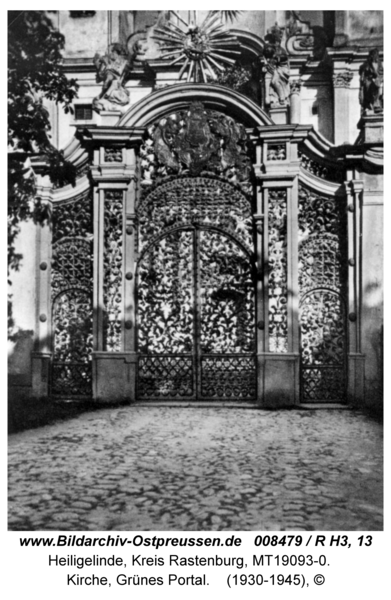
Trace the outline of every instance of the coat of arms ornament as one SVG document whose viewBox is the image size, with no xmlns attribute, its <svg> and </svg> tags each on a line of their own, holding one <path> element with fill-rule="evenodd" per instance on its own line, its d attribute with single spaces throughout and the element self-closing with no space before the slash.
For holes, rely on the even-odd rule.
<svg viewBox="0 0 391 600">
<path fill-rule="evenodd" d="M 172 174 L 183 174 L 198 175 L 203 171 L 213 172 L 234 182 L 243 182 L 249 179 L 251 164 L 246 151 L 247 134 L 244 126 L 235 122 L 232 118 L 212 110 L 206 109 L 200 101 L 191 104 L 187 111 L 179 111 L 163 118 L 157 123 L 149 128 L 149 138 L 141 149 L 141 153 L 144 183 L 152 183 L 156 178 Z"/>
</svg>

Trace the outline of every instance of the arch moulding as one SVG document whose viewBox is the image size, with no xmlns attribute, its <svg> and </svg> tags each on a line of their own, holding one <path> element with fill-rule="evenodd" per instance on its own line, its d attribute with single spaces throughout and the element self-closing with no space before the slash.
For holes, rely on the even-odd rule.
<svg viewBox="0 0 391 600">
<path fill-rule="evenodd" d="M 273 125 L 273 122 L 267 114 L 249 98 L 231 89 L 218 85 L 185 83 L 185 84 L 171 85 L 156 91 L 142 99 L 129 109 L 119 120 L 116 127 L 140 127 L 147 126 L 156 120 L 172 112 L 186 108 L 192 102 L 198 101 L 203 103 L 206 108 L 225 112 L 234 118 L 238 119 L 246 127 L 267 126 Z"/>
</svg>

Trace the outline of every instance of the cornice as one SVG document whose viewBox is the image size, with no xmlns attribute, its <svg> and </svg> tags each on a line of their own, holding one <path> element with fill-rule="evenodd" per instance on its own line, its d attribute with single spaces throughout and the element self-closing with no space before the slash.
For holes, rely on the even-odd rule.
<svg viewBox="0 0 391 600">
<path fill-rule="evenodd" d="M 103 143 L 109 143 L 112 145 L 125 145 L 129 146 L 136 145 L 142 141 L 145 128 L 143 127 L 129 127 L 107 126 L 91 125 L 89 126 L 77 127 L 75 136 L 80 140 L 86 143 L 92 142 L 95 145 L 99 145 Z"/>
</svg>

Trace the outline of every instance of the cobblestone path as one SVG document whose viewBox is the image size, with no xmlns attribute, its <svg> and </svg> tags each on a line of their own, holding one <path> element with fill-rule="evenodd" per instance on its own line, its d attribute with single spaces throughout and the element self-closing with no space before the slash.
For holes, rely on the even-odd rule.
<svg viewBox="0 0 391 600">
<path fill-rule="evenodd" d="M 13 530 L 353 530 L 382 530 L 382 426 L 359 412 L 347 410 L 321 410 L 269 411 L 237 409 L 132 406 L 109 409 L 84 414 L 67 421 L 12 435 L 9 442 L 9 528 Z"/>
</svg>

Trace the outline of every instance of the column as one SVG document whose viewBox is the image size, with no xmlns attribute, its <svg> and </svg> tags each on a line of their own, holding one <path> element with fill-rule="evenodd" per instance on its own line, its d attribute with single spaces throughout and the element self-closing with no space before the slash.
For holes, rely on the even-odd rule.
<svg viewBox="0 0 391 600">
<path fill-rule="evenodd" d="M 299 399 L 299 349 L 297 265 L 298 249 L 297 219 L 298 205 L 298 180 L 299 164 L 297 154 L 297 144 L 277 134 L 276 139 L 269 138 L 264 140 L 261 150 L 258 150 L 255 171 L 257 179 L 257 210 L 255 216 L 257 262 L 258 266 L 257 296 L 258 364 L 258 404 L 267 407 L 293 406 Z"/>
<path fill-rule="evenodd" d="M 301 101 L 300 97 L 301 89 L 301 80 L 295 80 L 291 82 L 290 110 L 290 122 L 291 124 L 295 123 L 296 124 L 301 122 Z"/>
<path fill-rule="evenodd" d="M 361 350 L 361 310 L 362 300 L 361 296 L 362 262 L 362 209 L 363 181 L 353 179 L 345 184 L 347 201 L 348 255 L 348 322 L 349 343 L 348 354 L 348 400 L 350 404 L 362 404 L 364 397 L 364 386 L 365 358 Z"/>
<path fill-rule="evenodd" d="M 136 157 L 134 148 L 128 148 L 122 139 L 122 144 L 115 144 L 111 140 L 94 149 L 94 165 L 91 170 L 95 185 L 94 194 L 94 315 L 93 390 L 94 399 L 101 402 L 135 401 L 136 376 L 135 329 L 135 300 L 134 296 L 135 280 L 135 221 L 136 169 Z"/>
<path fill-rule="evenodd" d="M 345 69 L 335 71 L 333 75 L 334 97 L 334 145 L 340 145 L 350 143 L 350 132 L 349 128 L 350 124 L 349 117 L 349 91 L 350 83 L 353 77 L 353 73 Z"/>
<path fill-rule="evenodd" d="M 51 285 L 51 229 L 49 221 L 47 220 L 41 225 L 37 225 L 37 250 L 36 261 L 37 298 L 36 329 L 35 349 L 32 355 L 32 396 L 35 398 L 48 398 L 50 391 L 50 363 L 52 355 L 51 350 Z M 47 183 L 44 178 L 38 175 L 37 195 L 40 199 L 42 204 L 50 207 L 50 187 L 41 185 Z M 49 215 L 52 210 L 48 210 Z"/>
<path fill-rule="evenodd" d="M 134 148 L 126 149 L 126 161 L 132 170 L 132 175 L 125 194 L 124 250 L 125 270 L 124 324 L 125 325 L 124 340 L 125 362 L 127 366 L 127 382 L 129 394 L 129 400 L 132 401 L 136 399 L 136 382 L 137 362 L 135 329 L 136 321 L 136 299 L 135 295 L 136 287 L 135 257 L 136 247 L 135 243 L 136 239 L 135 207 L 136 201 L 136 157 Z"/>
<path fill-rule="evenodd" d="M 264 208 L 265 204 L 264 193 L 261 183 L 257 180 L 256 191 L 256 212 L 254 216 L 255 238 L 256 266 L 256 328 L 257 350 L 257 400 L 258 404 L 263 405 L 264 401 L 264 364 L 265 342 L 265 322 L 266 318 L 265 309 L 264 286 L 264 237 L 265 225 L 267 228 L 267 218 L 265 223 L 265 212 Z M 256 149 L 257 155 L 257 164 L 260 165 L 262 161 L 262 148 L 259 143 Z M 257 172 L 260 174 L 261 170 Z"/>
</svg>

